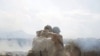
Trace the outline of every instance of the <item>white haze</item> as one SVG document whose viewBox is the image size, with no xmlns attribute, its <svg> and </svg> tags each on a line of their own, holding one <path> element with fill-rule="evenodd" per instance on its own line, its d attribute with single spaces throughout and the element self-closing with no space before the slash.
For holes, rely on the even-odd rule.
<svg viewBox="0 0 100 56">
<path fill-rule="evenodd" d="M 35 35 L 35 31 L 43 29 L 44 26 L 48 24 L 52 26 L 56 26 L 60 27 L 62 32 L 61 33 L 64 37 L 65 38 L 70 38 L 87 37 L 94 37 L 98 38 L 100 37 L 99 33 L 100 35 L 100 24 L 99 26 L 100 22 L 100 1 L 98 0 L 91 0 L 93 1 L 89 0 L 0 0 L 0 29 L 2 29 L 8 31 L 16 31 L 20 30 L 26 32 L 26 33 Z"/>
</svg>

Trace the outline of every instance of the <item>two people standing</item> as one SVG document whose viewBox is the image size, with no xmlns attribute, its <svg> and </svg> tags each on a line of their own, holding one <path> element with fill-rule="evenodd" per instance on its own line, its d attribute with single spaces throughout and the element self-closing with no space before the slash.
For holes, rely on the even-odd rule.
<svg viewBox="0 0 100 56">
<path fill-rule="evenodd" d="M 39 38 L 43 37 L 48 38 L 52 38 L 50 39 L 54 42 L 55 50 L 56 48 L 55 55 L 53 56 L 62 56 L 64 47 L 63 40 L 63 38 L 61 34 L 60 36 L 60 31 L 59 27 L 53 27 L 53 29 L 50 25 L 46 25 L 43 30 L 38 31 L 36 32 L 38 37 L 41 37 Z"/>
<path fill-rule="evenodd" d="M 63 38 L 61 34 L 60 36 L 60 31 L 59 27 L 53 27 L 53 29 L 50 25 L 46 25 L 43 30 L 40 30 L 36 32 L 36 38 L 33 39 L 33 44 L 31 45 L 33 45 L 31 50 L 29 52 L 27 56 L 64 56 L 64 49 Z"/>
</svg>

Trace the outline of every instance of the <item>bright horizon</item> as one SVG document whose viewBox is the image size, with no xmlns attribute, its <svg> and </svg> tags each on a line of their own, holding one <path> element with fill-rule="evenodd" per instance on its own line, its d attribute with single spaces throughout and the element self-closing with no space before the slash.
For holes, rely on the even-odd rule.
<svg viewBox="0 0 100 56">
<path fill-rule="evenodd" d="M 41 30 L 46 25 L 51 25 L 52 27 L 57 26 L 61 29 L 61 34 L 65 37 L 63 38 L 68 38 L 73 37 L 71 38 L 86 37 L 95 37 L 100 38 L 100 24 L 99 26 L 100 22 L 100 1 L 98 0 L 0 0 L 0 29 L 4 29 L 6 31 L 20 31 L 20 30 L 25 32 L 29 34 L 35 35 L 35 33 L 37 30 Z"/>
</svg>

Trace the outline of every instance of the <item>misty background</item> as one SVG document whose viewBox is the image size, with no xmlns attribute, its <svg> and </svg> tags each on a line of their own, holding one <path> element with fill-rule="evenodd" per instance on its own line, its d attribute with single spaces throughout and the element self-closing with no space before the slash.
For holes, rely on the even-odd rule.
<svg viewBox="0 0 100 56">
<path fill-rule="evenodd" d="M 1 29 L 0 31 L 2 32 L 7 31 L 5 32 L 14 31 L 23 31 L 29 34 L 34 35 L 37 30 L 39 30 L 43 29 L 44 26 L 48 24 L 52 26 L 56 26 L 60 27 L 61 31 L 61 33 L 64 37 L 65 38 L 72 38 L 85 37 L 83 38 L 92 37 L 98 38 L 100 37 L 99 33 L 100 35 L 100 29 L 99 31 L 100 25 L 99 26 L 100 22 L 100 1 L 98 0 L 69 0 L 71 1 L 67 0 L 8 0 L 10 1 L 6 0 L 0 0 L 0 29 Z"/>
<path fill-rule="evenodd" d="M 64 43 L 66 44 L 66 42 L 70 39 L 75 39 L 75 43 L 76 43 L 84 50 L 100 50 L 100 24 L 100 0 L 0 0 L 0 52 L 5 51 L 28 51 L 31 47 L 33 38 L 35 37 L 37 29 L 38 30 L 44 29 L 43 28 L 44 26 L 48 24 L 52 26 L 52 27 L 57 26 L 61 29 L 61 35 L 62 35 L 64 39 Z M 98 49 L 93 49 L 96 47 Z"/>
</svg>

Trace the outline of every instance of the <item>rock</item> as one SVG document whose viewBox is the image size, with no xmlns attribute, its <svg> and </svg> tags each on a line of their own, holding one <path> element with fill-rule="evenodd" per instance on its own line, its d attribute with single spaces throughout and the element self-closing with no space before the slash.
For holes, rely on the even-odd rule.
<svg viewBox="0 0 100 56">
<path fill-rule="evenodd" d="M 45 56 L 54 56 L 55 51 L 55 47 L 53 41 L 49 38 L 35 38 L 34 37 L 33 42 L 34 46 L 33 44 L 32 49 L 33 50 L 29 51 L 28 56 L 42 56 L 40 55 Z"/>
<path fill-rule="evenodd" d="M 43 37 L 45 38 L 41 37 L 43 38 L 38 37 L 33 39 L 33 44 L 32 48 L 29 52 L 27 56 L 65 56 L 64 49 L 59 47 L 62 47 L 58 45 L 58 49 L 54 42 L 51 38 L 47 38 Z"/>
</svg>

